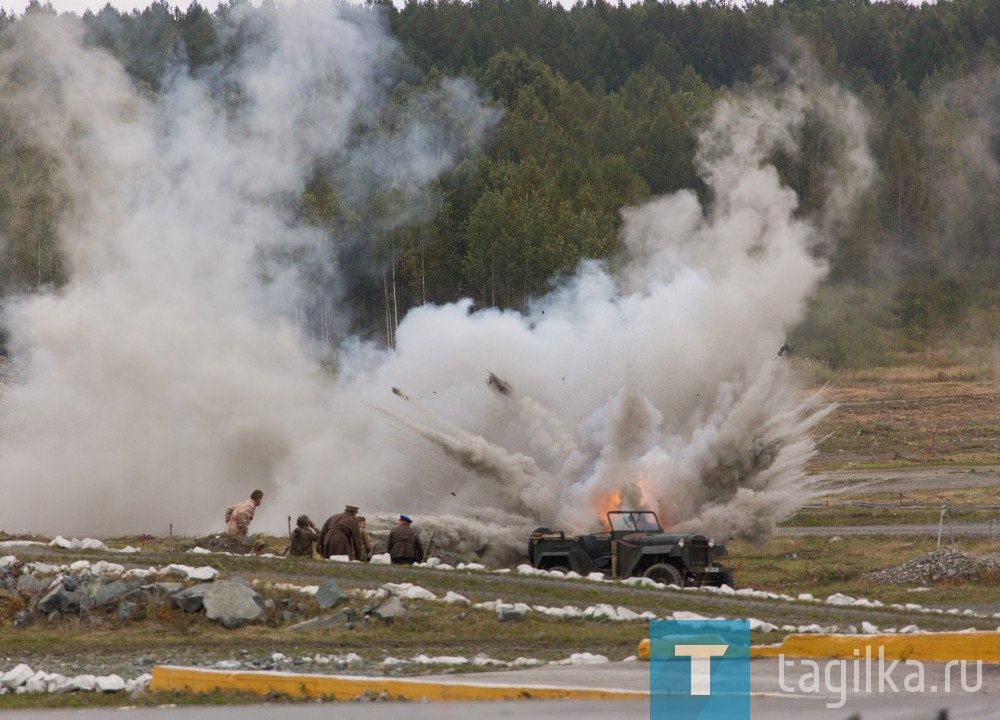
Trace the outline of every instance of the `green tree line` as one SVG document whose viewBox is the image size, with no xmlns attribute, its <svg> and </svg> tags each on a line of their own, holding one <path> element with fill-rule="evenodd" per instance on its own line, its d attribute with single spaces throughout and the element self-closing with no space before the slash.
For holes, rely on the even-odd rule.
<svg viewBox="0 0 1000 720">
<path fill-rule="evenodd" d="M 1000 218 L 996 200 L 1000 191 L 1000 123 L 990 115 L 1000 97 L 1000 4 L 993 0 L 943 0 L 915 7 L 898 0 L 776 0 L 772 3 L 711 0 L 680 5 L 652 0 L 629 5 L 587 0 L 569 8 L 544 0 L 410 0 L 400 9 L 386 0 L 375 0 L 371 10 L 381 12 L 417 69 L 396 92 L 404 94 L 456 75 L 470 76 L 505 114 L 482 153 L 459 164 L 431 188 L 441 205 L 430 218 L 403 226 L 379 222 L 393 196 L 352 201 L 319 174 L 298 200 L 301 218 L 330 232 L 362 239 L 345 250 L 370 270 L 350 274 L 345 291 L 354 300 L 356 332 L 392 343 L 393 321 L 413 305 L 471 297 L 479 307 L 520 308 L 585 259 L 616 262 L 620 208 L 687 187 L 707 195 L 695 170 L 696 135 L 715 102 L 732 89 L 752 85 L 789 37 L 803 38 L 830 79 L 857 93 L 872 120 L 870 143 L 880 172 L 850 222 L 838 227 L 828 254 L 832 271 L 791 343 L 799 352 L 841 368 L 890 362 L 894 353 L 931 348 L 942 343 L 991 344 L 1000 332 Z M 232 0 L 211 12 L 194 2 L 185 11 L 162 2 L 125 14 L 109 6 L 81 17 L 88 43 L 105 48 L 119 58 L 138 87 L 155 95 L 170 70 L 179 66 L 194 75 L 226 61 L 251 38 L 220 33 L 220 23 L 244 0 Z M 50 182 L 49 160 L 8 140 L 0 126 L 0 235 L 8 239 L 0 275 L 3 294 L 59 285 L 68 279 L 55 242 L 56 219 L 64 204 Z M 798 192 L 803 215 L 818 207 L 826 162 L 822 127 L 804 128 L 798 155 L 774 158 L 786 183 Z M 22 21 L 23 17 L 3 13 L 0 28 Z M 24 14 L 54 11 L 33 1 Z"/>
</svg>

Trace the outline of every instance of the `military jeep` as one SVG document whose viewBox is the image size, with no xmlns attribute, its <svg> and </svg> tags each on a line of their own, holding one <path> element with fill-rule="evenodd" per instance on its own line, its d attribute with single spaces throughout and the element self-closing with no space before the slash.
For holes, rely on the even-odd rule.
<svg viewBox="0 0 1000 720">
<path fill-rule="evenodd" d="M 597 571 L 616 579 L 641 576 L 663 583 L 680 586 L 735 586 L 732 571 L 718 563 L 717 559 L 727 555 L 726 548 L 699 534 L 668 534 L 661 527 L 655 513 L 650 511 L 613 511 L 607 513 L 609 531 L 572 537 L 545 527 L 536 528 L 529 537 L 528 558 L 534 568 L 567 572 L 571 570 L 583 576 Z"/>
</svg>

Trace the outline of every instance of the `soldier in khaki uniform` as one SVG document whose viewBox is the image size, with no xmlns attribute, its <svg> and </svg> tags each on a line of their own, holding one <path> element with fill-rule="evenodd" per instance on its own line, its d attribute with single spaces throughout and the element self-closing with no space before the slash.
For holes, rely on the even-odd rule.
<svg viewBox="0 0 1000 720">
<path fill-rule="evenodd" d="M 362 543 L 364 548 L 364 557 L 360 559 L 366 562 L 370 560 L 373 553 L 374 543 L 369 533 L 366 528 L 366 518 L 362 516 L 358 516 L 357 519 L 361 532 Z"/>
</svg>

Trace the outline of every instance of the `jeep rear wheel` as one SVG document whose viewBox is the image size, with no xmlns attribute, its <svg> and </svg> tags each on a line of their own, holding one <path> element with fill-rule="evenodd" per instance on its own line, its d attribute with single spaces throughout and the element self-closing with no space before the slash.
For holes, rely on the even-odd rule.
<svg viewBox="0 0 1000 720">
<path fill-rule="evenodd" d="M 718 576 L 719 586 L 726 585 L 735 590 L 736 586 L 734 576 L 732 570 L 722 570 Z"/>
<path fill-rule="evenodd" d="M 664 563 L 659 563 L 651 566 L 644 572 L 643 576 L 656 582 L 680 587 L 684 587 L 684 582 L 679 570 L 670 564 Z"/>
</svg>

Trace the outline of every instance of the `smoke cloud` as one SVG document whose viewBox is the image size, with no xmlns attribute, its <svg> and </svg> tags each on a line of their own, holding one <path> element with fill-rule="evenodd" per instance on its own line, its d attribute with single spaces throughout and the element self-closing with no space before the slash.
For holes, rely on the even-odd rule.
<svg viewBox="0 0 1000 720">
<path fill-rule="evenodd" d="M 369 10 L 304 4 L 275 10 L 277 22 L 256 54 L 199 79 L 178 76 L 155 103 L 135 93 L 113 58 L 80 44 L 78 26 L 61 19 L 32 17 L 17 25 L 0 69 L 20 135 L 59 159 L 61 186 L 73 201 L 60 229 L 73 279 L 60 291 L 7 300 L 5 310 L 20 378 L 4 391 L 0 429 L 0 529 L 70 534 L 201 533 L 221 530 L 223 509 L 259 486 L 266 493 L 251 530 L 282 534 L 289 516 L 325 517 L 350 502 L 385 526 L 401 511 L 435 534 L 436 544 L 501 562 L 517 556 L 536 524 L 581 531 L 599 526 L 599 513 L 617 504 L 655 509 L 667 527 L 760 541 L 810 496 L 805 465 L 814 450 L 808 433 L 830 408 L 818 398 L 803 397 L 790 364 L 776 353 L 827 269 L 815 250 L 827 242 L 826 231 L 871 179 L 863 119 L 853 98 L 806 75 L 722 101 L 700 139 L 699 169 L 712 194 L 708 205 L 686 191 L 623 211 L 626 255 L 615 273 L 592 261 L 526 312 L 470 311 L 471 301 L 412 309 L 400 323 L 391 352 L 347 337 L 340 345 L 335 380 L 324 372 L 295 314 L 318 299 L 300 269 L 322 274 L 323 301 L 338 301 L 339 271 L 328 237 L 289 221 L 287 198 L 297 196 L 318 160 L 345 170 L 352 193 L 387 184 L 421 198 L 426 183 L 475 149 L 497 118 L 467 81 L 452 80 L 398 113 L 415 119 L 383 142 L 352 142 L 351 127 L 386 103 L 384 75 L 399 61 L 399 50 Z M 791 151 L 806 115 L 823 117 L 843 152 L 829 179 L 829 202 L 816 217 L 805 218 L 769 160 L 775 150 Z M 239 107 L 224 107 L 213 99 L 218 84 L 241 88 Z M 451 125 L 437 128 L 417 108 L 427 105 Z M 29 73 L 43 82 L 15 87 L 17 73 Z"/>
</svg>

